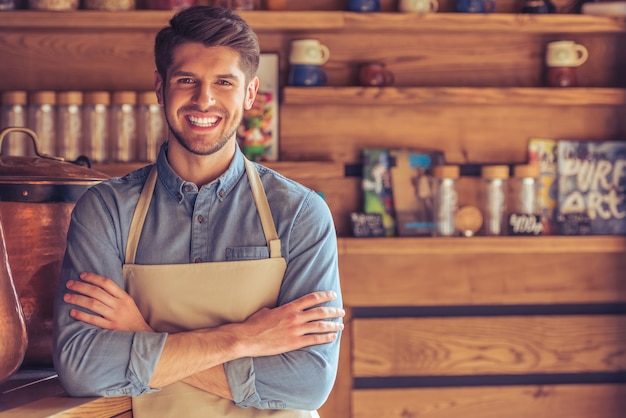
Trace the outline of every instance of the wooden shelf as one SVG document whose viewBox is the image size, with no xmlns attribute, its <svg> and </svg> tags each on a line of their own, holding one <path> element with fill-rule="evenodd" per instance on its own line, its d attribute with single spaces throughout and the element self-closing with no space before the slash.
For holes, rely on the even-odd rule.
<svg viewBox="0 0 626 418">
<path fill-rule="evenodd" d="M 626 236 L 560 236 L 526 237 L 504 237 L 441 238 L 425 237 L 353 238 L 339 238 L 339 253 L 347 255 L 360 254 L 391 255 L 483 254 L 578 254 L 601 253 L 626 253 Z"/>
<path fill-rule="evenodd" d="M 623 105 L 626 100 L 626 89 L 612 88 L 529 88 L 435 87 L 284 87 L 282 104 L 297 105 L 309 105 L 313 103 L 330 103 L 344 105 L 444 105 L 458 104 L 467 105 L 500 105 L 504 103 L 516 105 L 590 106 L 594 105 L 617 106 Z"/>
<path fill-rule="evenodd" d="M 439 13 L 424 14 L 391 12 L 385 13 L 358 13 L 339 11 L 249 11 L 240 13 L 256 31 L 291 31 L 344 30 L 349 32 L 358 30 L 375 31 L 424 32 L 479 32 L 498 33 L 502 32 L 578 34 L 585 33 L 621 33 L 626 31 L 626 19 L 572 14 L 543 15 L 504 13 L 481 14 Z M 21 11 L 7 11 L 0 13 L 0 30 L 23 29 L 84 29 L 97 31 L 123 29 L 156 31 L 166 25 L 173 11 L 140 10 L 125 12 L 112 12 L 83 10 L 64 12 L 51 12 L 28 10 Z"/>
</svg>

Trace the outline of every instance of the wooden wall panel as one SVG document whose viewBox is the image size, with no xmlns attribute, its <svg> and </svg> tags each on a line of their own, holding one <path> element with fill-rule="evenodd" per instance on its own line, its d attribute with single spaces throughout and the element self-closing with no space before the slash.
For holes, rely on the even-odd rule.
<svg viewBox="0 0 626 418">
<path fill-rule="evenodd" d="M 611 385 L 601 384 L 597 385 L 563 385 L 475 387 L 412 389 L 398 389 L 354 390 L 352 397 L 354 408 L 353 417 L 358 418 L 493 418 L 623 418 L 626 407 L 626 385 L 620 384 Z"/>
<path fill-rule="evenodd" d="M 154 31 L 118 31 L 112 32 L 59 30 L 54 32 L 33 30 L 23 33 L 10 33 L 0 30 L 0 54 L 3 58 L 0 68 L 0 90 L 18 89 L 33 90 L 43 89 L 58 90 L 153 90 L 154 59 L 152 54 Z"/>
<path fill-rule="evenodd" d="M 574 256 L 566 254 L 502 254 L 496 256 L 485 251 L 485 254 L 386 254 L 377 256 L 373 254 L 340 254 L 340 270 L 345 298 L 345 303 L 351 306 L 419 306 L 581 303 L 599 303 L 626 302 L 626 258 L 622 253 L 606 254 L 588 254 L 580 253 Z M 462 241 L 472 246 L 472 238 Z"/>
<path fill-rule="evenodd" d="M 283 106 L 281 113 L 281 135 L 290 140 L 281 142 L 280 149 L 282 158 L 289 160 L 300 160 L 305 158 L 343 162 L 359 162 L 361 149 L 367 147 L 422 147 L 443 150 L 448 161 L 453 163 L 526 162 L 528 138 L 534 137 L 583 139 L 594 138 L 615 138 L 620 136 L 626 109 L 600 106 L 588 108 L 580 106 L 514 106 L 503 104 L 499 106 L 435 105 L 406 105 L 402 106 L 384 105 L 376 106 L 375 102 L 370 106 L 345 106 L 332 104 L 312 106 Z M 342 118 L 335 118 L 336 114 L 342 114 Z"/>
<path fill-rule="evenodd" d="M 354 319 L 352 324 L 353 348 L 353 373 L 354 377 L 407 376 L 450 376 L 459 375 L 577 373 L 626 371 L 626 317 L 611 315 L 554 315 L 550 316 L 495 316 L 477 317 Z"/>
</svg>

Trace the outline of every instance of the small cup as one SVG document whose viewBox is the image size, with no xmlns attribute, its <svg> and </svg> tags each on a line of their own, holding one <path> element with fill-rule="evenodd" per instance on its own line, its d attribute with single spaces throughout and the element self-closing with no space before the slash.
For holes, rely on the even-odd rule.
<svg viewBox="0 0 626 418">
<path fill-rule="evenodd" d="M 456 11 L 463 13 L 490 13 L 494 11 L 495 7 L 495 0 L 456 0 Z"/>
<path fill-rule="evenodd" d="M 546 71 L 546 82 L 547 86 L 552 87 L 575 87 L 578 85 L 577 74 L 577 67 L 548 67 Z"/>
<path fill-rule="evenodd" d="M 573 41 L 557 41 L 548 43 L 547 47 L 545 60 L 548 67 L 577 67 L 583 64 L 588 58 L 588 51 L 586 47 Z"/>
<path fill-rule="evenodd" d="M 310 87 L 315 86 L 324 86 L 327 82 L 327 74 L 320 66 L 314 65 L 307 65 L 297 64 L 291 66 L 288 79 L 288 84 L 294 86 Z"/>
<path fill-rule="evenodd" d="M 381 9 L 381 5 L 380 0 L 347 0 L 347 10 L 355 12 L 379 12 Z"/>
<path fill-rule="evenodd" d="M 377 62 L 363 63 L 359 66 L 358 75 L 358 83 L 362 86 L 374 86 L 378 87 L 389 86 L 393 84 L 395 80 L 394 74 L 391 71 L 387 69 L 384 63 Z"/>
<path fill-rule="evenodd" d="M 289 58 L 289 63 L 293 65 L 322 65 L 326 63 L 330 56 L 329 48 L 316 39 L 301 39 L 292 41 Z"/>
<path fill-rule="evenodd" d="M 438 10 L 439 4 L 437 0 L 399 0 L 398 9 L 402 12 L 425 13 L 433 13 Z"/>
</svg>

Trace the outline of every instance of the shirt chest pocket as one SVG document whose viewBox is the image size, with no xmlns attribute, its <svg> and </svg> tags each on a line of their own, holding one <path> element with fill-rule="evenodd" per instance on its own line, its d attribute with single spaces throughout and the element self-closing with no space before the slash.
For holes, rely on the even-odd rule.
<svg viewBox="0 0 626 418">
<path fill-rule="evenodd" d="M 226 261 L 251 260 L 269 258 L 269 252 L 267 246 L 261 246 L 257 247 L 230 247 L 226 249 Z"/>
</svg>

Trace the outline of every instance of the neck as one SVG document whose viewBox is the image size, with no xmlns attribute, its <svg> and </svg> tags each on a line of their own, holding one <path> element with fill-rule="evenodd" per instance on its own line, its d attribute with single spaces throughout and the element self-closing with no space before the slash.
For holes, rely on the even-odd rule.
<svg viewBox="0 0 626 418">
<path fill-rule="evenodd" d="M 221 149 L 215 153 L 208 155 L 199 155 L 193 154 L 186 150 L 176 141 L 170 141 L 168 145 L 167 156 L 168 161 L 173 170 L 183 179 L 193 183 L 200 187 L 213 181 L 222 175 L 228 168 L 234 156 L 236 148 L 234 141 L 230 141 Z"/>
</svg>

